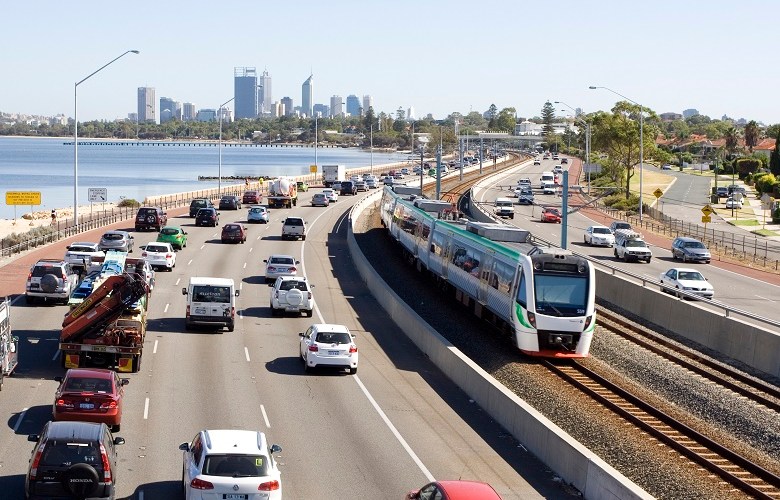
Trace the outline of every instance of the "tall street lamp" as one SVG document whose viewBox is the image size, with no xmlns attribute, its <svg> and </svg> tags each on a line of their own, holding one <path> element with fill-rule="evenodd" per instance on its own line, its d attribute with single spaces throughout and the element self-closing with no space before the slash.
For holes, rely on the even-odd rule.
<svg viewBox="0 0 780 500">
<path fill-rule="evenodd" d="M 590 196 L 590 169 L 589 165 L 590 157 L 590 140 L 591 134 L 590 123 L 582 119 L 577 117 L 577 111 L 565 102 L 561 101 L 554 101 L 555 104 L 561 104 L 565 106 L 574 112 L 575 120 L 585 125 L 586 136 L 585 137 L 585 155 L 584 166 L 587 170 L 588 194 Z"/>
<path fill-rule="evenodd" d="M 219 155 L 218 185 L 218 194 L 221 198 L 221 185 L 222 163 L 222 125 L 224 120 L 223 111 L 223 107 L 235 99 L 233 97 L 219 106 L 218 110 L 219 128 L 219 139 L 218 143 Z"/>
<path fill-rule="evenodd" d="M 318 135 L 318 115 L 315 115 L 315 133 L 314 154 L 314 161 L 315 167 L 317 164 L 317 157 Z"/>
<path fill-rule="evenodd" d="M 139 54 L 139 50 L 128 50 L 93 72 L 81 80 L 75 83 L 74 88 L 74 207 L 73 211 L 74 219 L 74 226 L 78 226 L 78 139 L 77 94 L 78 86 L 85 81 L 108 66 L 129 53 Z"/>
<path fill-rule="evenodd" d="M 373 122 L 370 126 L 370 173 L 373 177 Z"/>
<path fill-rule="evenodd" d="M 643 215 L 643 201 L 642 197 L 643 181 L 643 121 L 644 107 L 635 101 L 609 88 L 601 86 L 589 86 L 589 89 L 603 89 L 613 93 L 634 104 L 640 107 L 640 180 L 639 207 L 638 211 L 640 224 L 641 224 Z"/>
</svg>

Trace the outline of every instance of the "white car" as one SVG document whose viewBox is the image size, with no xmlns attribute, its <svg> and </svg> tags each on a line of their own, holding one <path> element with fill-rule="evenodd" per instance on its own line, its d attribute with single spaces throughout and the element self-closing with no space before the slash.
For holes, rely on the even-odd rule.
<svg viewBox="0 0 780 500">
<path fill-rule="evenodd" d="M 166 268 L 168 270 L 172 270 L 176 264 L 176 253 L 170 243 L 153 242 L 141 247 L 142 251 L 142 258 L 149 262 L 152 267 Z"/>
<path fill-rule="evenodd" d="M 276 316 L 288 312 L 293 312 L 299 315 L 302 311 L 307 317 L 312 317 L 315 305 L 315 301 L 312 292 L 313 285 L 310 285 L 307 278 L 295 276 L 280 276 L 276 280 L 270 294 L 270 307 L 273 315 Z"/>
<path fill-rule="evenodd" d="M 329 198 L 323 193 L 316 193 L 312 196 L 311 205 L 314 206 L 322 206 L 327 207 L 329 204 Z"/>
<path fill-rule="evenodd" d="M 201 500 L 206 498 L 282 500 L 282 487 L 281 476 L 274 455 L 281 452 L 281 447 L 275 444 L 269 447 L 264 433 L 257 431 L 229 429 L 231 430 L 204 430 L 199 432 L 190 443 L 183 443 L 178 447 L 183 453 L 182 488 L 186 500 Z"/>
<path fill-rule="evenodd" d="M 615 237 L 609 227 L 598 225 L 595 225 L 588 227 L 583 237 L 584 243 L 591 245 L 609 246 L 610 247 L 614 246 L 615 242 Z"/>
<path fill-rule="evenodd" d="M 106 253 L 99 249 L 99 243 L 85 242 L 74 242 L 69 245 L 63 259 L 73 267 L 88 267 L 92 258 L 104 258 Z"/>
<path fill-rule="evenodd" d="M 728 209 L 740 209 L 744 206 L 742 202 L 743 201 L 732 198 L 728 198 L 726 202 L 725 208 Z"/>
<path fill-rule="evenodd" d="M 266 283 L 274 282 L 279 276 L 297 276 L 297 265 L 301 263 L 293 258 L 291 255 L 281 255 L 277 254 L 271 256 L 263 261 L 266 265 L 265 276 Z"/>
<path fill-rule="evenodd" d="M 378 185 L 376 179 L 372 178 L 368 178 L 365 182 L 367 187 L 370 189 L 377 189 Z"/>
<path fill-rule="evenodd" d="M 354 335 L 351 334 L 346 326 L 334 324 L 314 324 L 304 332 L 299 334 L 300 338 L 300 354 L 305 366 L 305 370 L 309 372 L 318 367 L 324 366 L 348 369 L 350 374 L 356 374 L 358 366 L 358 349 L 354 341 Z"/>
<path fill-rule="evenodd" d="M 675 293 L 679 298 L 683 295 L 678 291 L 683 291 L 706 298 L 712 299 L 714 295 L 714 288 L 698 270 L 687 268 L 673 268 L 660 275 L 661 287 L 661 291 L 669 293 Z"/>
<path fill-rule="evenodd" d="M 325 188 L 327 189 L 323 189 L 322 193 L 325 194 L 328 199 L 330 203 L 335 203 L 338 199 L 338 193 L 335 189 L 331 188 Z"/>
</svg>

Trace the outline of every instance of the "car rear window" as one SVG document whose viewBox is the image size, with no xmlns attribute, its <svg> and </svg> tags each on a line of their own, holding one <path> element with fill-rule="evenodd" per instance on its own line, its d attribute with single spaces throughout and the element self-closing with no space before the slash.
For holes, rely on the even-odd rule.
<svg viewBox="0 0 780 500">
<path fill-rule="evenodd" d="M 306 281 L 288 280 L 284 280 L 280 285 L 280 290 L 285 291 L 296 289 L 303 291 L 308 291 L 308 287 Z"/>
<path fill-rule="evenodd" d="M 68 251 L 75 252 L 95 252 L 96 250 L 91 247 L 85 246 L 71 246 Z"/>
<path fill-rule="evenodd" d="M 177 229 L 171 228 L 164 228 L 161 230 L 161 234 L 166 235 L 174 235 L 178 234 L 179 231 Z"/>
<path fill-rule="evenodd" d="M 150 244 L 146 246 L 146 251 L 149 252 L 163 253 L 169 251 L 167 247 L 163 245 L 154 245 Z"/>
<path fill-rule="evenodd" d="M 51 266 L 37 265 L 33 268 L 32 277 L 42 277 L 47 274 L 57 274 L 57 275 L 61 274 L 61 270 L 59 267 Z"/>
<path fill-rule="evenodd" d="M 122 234 L 112 233 L 105 233 L 102 238 L 105 240 L 113 241 L 116 240 L 120 240 L 124 239 Z"/>
<path fill-rule="evenodd" d="M 75 463 L 85 463 L 102 468 L 102 461 L 99 449 L 96 444 L 79 442 L 70 442 L 63 440 L 49 440 L 45 446 L 44 450 L 41 457 L 40 465 L 47 466 L 69 466 Z"/>
<path fill-rule="evenodd" d="M 230 302 L 230 287 L 224 286 L 201 285 L 193 286 L 193 301 L 198 302 L 203 302 L 226 303 Z"/>
<path fill-rule="evenodd" d="M 299 218 L 288 217 L 285 221 L 285 225 L 287 225 L 298 226 L 303 225 L 303 220 Z"/>
<path fill-rule="evenodd" d="M 111 392 L 111 381 L 106 379 L 82 377 L 69 377 L 65 383 L 64 390 L 69 391 L 100 392 L 107 393 Z"/>
<path fill-rule="evenodd" d="M 316 342 L 331 344 L 347 344 L 351 343 L 351 338 L 350 334 L 343 332 L 319 332 L 316 337 Z"/>
<path fill-rule="evenodd" d="M 268 473 L 268 458 L 262 455 L 207 455 L 204 460 L 203 471 L 203 475 L 230 477 L 249 477 L 266 476 Z"/>
<path fill-rule="evenodd" d="M 205 207 L 206 205 L 206 201 L 204 200 L 193 200 L 191 203 L 191 207 Z"/>
<path fill-rule="evenodd" d="M 142 208 L 138 210 L 138 215 L 157 215 L 157 210 L 153 208 Z"/>
<path fill-rule="evenodd" d="M 204 215 L 206 216 L 213 215 L 213 214 L 215 210 L 211 208 L 201 208 L 198 212 L 197 216 L 198 215 Z"/>
<path fill-rule="evenodd" d="M 294 265 L 294 259 L 289 257 L 275 257 L 270 259 L 269 263 L 274 264 L 290 265 Z"/>
<path fill-rule="evenodd" d="M 224 232 L 233 233 L 237 233 L 241 230 L 240 226 L 236 225 L 226 225 L 222 228 Z"/>
</svg>

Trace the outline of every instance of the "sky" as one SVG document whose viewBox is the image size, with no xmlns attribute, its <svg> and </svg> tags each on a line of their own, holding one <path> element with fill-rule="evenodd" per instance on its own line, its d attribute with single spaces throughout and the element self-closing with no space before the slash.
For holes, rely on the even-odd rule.
<svg viewBox="0 0 780 500">
<path fill-rule="evenodd" d="M 256 67 L 259 75 L 265 68 L 272 77 L 273 101 L 289 96 L 297 107 L 301 102 L 301 83 L 314 72 L 314 102 L 328 104 L 331 95 L 372 95 L 376 112 L 413 108 L 417 117 L 443 118 L 453 112 L 486 111 L 492 103 L 500 109 L 513 106 L 520 117 L 539 116 L 545 101 L 559 101 L 588 112 L 610 109 L 621 97 L 605 89 L 589 90 L 589 86 L 607 87 L 659 113 L 693 108 L 712 118 L 746 118 L 769 124 L 780 123 L 778 48 L 780 44 L 780 3 L 774 0 L 629 2 L 613 0 L 560 0 L 552 2 L 517 0 L 467 2 L 459 0 L 332 1 L 223 0 L 219 2 L 167 0 L 123 2 L 45 0 L 41 2 L 6 2 L 0 22 L 3 44 L 0 54 L 0 112 L 74 116 L 74 84 L 127 50 L 140 50 L 140 55 L 127 54 L 78 86 L 78 121 L 122 119 L 136 111 L 137 87 L 155 87 L 157 100 L 165 96 L 203 108 L 215 108 L 233 96 L 234 67 Z M 557 106 L 560 117 L 573 113 L 563 105 Z"/>
</svg>

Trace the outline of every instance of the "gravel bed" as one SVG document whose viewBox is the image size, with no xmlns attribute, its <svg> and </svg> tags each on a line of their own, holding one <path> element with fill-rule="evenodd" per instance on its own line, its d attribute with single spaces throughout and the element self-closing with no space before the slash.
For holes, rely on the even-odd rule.
<svg viewBox="0 0 780 500">
<path fill-rule="evenodd" d="M 356 240 L 369 261 L 385 281 L 422 317 L 446 338 L 484 369 L 573 437 L 655 497 L 672 499 L 691 498 L 746 498 L 746 496 L 655 441 L 648 440 L 646 435 L 563 382 L 534 360 L 518 353 L 507 338 L 466 310 L 451 297 L 447 297 L 430 281 L 401 258 L 400 249 L 381 226 L 378 209 L 365 212 L 370 215 L 361 219 L 355 229 Z M 674 373 L 659 361 L 643 359 L 648 357 L 644 350 L 618 341 L 615 335 L 599 334 L 595 338 L 589 363 L 621 377 L 622 373 L 631 374 L 639 390 L 648 378 L 658 385 L 644 392 L 658 390 L 662 397 L 672 394 L 676 399 L 665 405 L 673 407 L 680 404 L 682 413 L 688 407 L 677 402 L 691 399 L 690 406 L 697 408 L 703 421 L 711 420 L 719 425 L 726 420 L 735 431 L 743 426 L 753 427 L 732 438 L 736 441 L 743 440 L 769 463 L 779 440 L 771 441 L 779 428 L 772 424 L 771 431 L 764 435 L 762 425 L 771 417 L 754 408 L 744 410 L 735 396 L 711 395 L 714 389 L 702 390 L 703 382 L 691 386 L 684 380 L 692 378 L 690 373 Z M 718 411 L 725 412 L 716 419 L 713 414 Z M 754 425 L 763 417 L 761 426 Z"/>
</svg>

